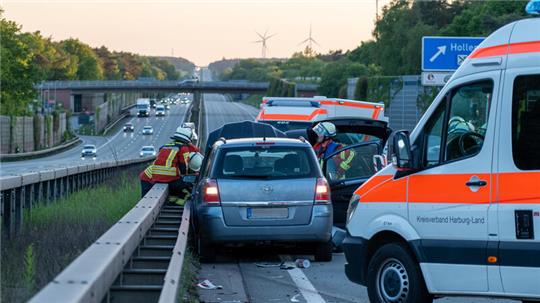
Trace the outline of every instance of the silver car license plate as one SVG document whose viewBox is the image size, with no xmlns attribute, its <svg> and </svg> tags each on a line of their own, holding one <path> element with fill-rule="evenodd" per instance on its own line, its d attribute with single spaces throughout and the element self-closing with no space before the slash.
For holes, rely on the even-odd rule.
<svg viewBox="0 0 540 303">
<path fill-rule="evenodd" d="M 283 219 L 288 218 L 288 208 L 247 208 L 247 218 L 250 219 Z"/>
</svg>

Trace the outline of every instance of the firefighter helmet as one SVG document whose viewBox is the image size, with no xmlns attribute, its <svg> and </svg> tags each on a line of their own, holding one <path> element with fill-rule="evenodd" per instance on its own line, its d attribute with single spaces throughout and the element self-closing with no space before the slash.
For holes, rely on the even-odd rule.
<svg viewBox="0 0 540 303">
<path fill-rule="evenodd" d="M 201 153 L 195 152 L 191 152 L 193 153 L 190 153 L 189 161 L 188 165 L 189 169 L 195 172 L 199 172 L 200 169 L 204 158 Z"/>
<path fill-rule="evenodd" d="M 313 131 L 318 135 L 326 137 L 334 137 L 336 134 L 336 128 L 334 124 L 330 122 L 322 122 L 320 123 L 319 123 L 313 127 Z"/>
<path fill-rule="evenodd" d="M 171 139 L 185 143 L 188 143 L 192 141 L 193 132 L 191 128 L 181 126 L 177 128 Z"/>
</svg>

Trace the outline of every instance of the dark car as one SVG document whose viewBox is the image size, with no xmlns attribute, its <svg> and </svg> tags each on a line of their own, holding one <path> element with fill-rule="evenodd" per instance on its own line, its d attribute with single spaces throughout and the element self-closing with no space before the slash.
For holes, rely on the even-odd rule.
<svg viewBox="0 0 540 303">
<path fill-rule="evenodd" d="M 317 123 L 327 121 L 333 123 L 336 127 L 337 136 L 333 140 L 341 145 L 341 148 L 335 151 L 323 161 L 322 170 L 330 185 L 332 193 L 332 203 L 334 210 L 334 224 L 342 228 L 346 222 L 347 208 L 355 190 L 387 163 L 383 155 L 383 151 L 391 131 L 386 122 L 378 120 L 374 120 L 366 118 L 348 117 L 339 117 L 315 122 L 308 129 L 286 131 L 288 138 L 295 138 L 304 137 L 313 145 L 317 139 L 317 135 L 311 130 Z M 338 164 L 342 155 L 350 154 L 351 150 L 354 155 L 350 164 L 351 168 L 343 174 L 338 168 Z"/>
<path fill-rule="evenodd" d="M 126 123 L 123 127 L 123 131 L 126 132 L 133 132 L 134 130 L 134 125 L 131 123 Z"/>
</svg>

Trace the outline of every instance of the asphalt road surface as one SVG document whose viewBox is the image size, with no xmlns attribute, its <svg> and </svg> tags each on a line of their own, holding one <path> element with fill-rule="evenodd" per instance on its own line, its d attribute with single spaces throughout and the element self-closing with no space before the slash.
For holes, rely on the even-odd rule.
<svg viewBox="0 0 540 303">
<path fill-rule="evenodd" d="M 154 145 L 157 149 L 162 145 L 168 142 L 170 137 L 178 126 L 184 121 L 185 115 L 189 105 L 183 104 L 171 105 L 170 110 L 166 113 L 165 117 L 155 117 L 153 111 L 150 117 L 140 118 L 136 117 L 134 109 L 132 115 L 117 125 L 114 131 L 108 136 L 80 136 L 83 143 L 75 147 L 57 154 L 41 158 L 21 161 L 0 163 L 0 176 L 18 174 L 25 172 L 39 171 L 63 167 L 71 165 L 79 165 L 93 161 L 97 162 L 102 161 L 111 161 L 117 159 L 127 159 L 138 158 L 141 147 L 145 145 Z M 89 158 L 81 159 L 81 152 L 83 144 L 94 144 L 97 148 L 97 155 L 96 159 Z M 122 129 L 124 123 L 131 122 L 136 126 L 134 132 L 124 133 Z M 145 125 L 151 125 L 154 130 L 154 135 L 142 135 L 141 130 Z"/>
<path fill-rule="evenodd" d="M 218 94 L 205 94 L 204 97 L 205 108 L 206 130 L 207 131 L 206 136 L 214 130 L 219 128 L 225 124 L 228 123 L 248 120 L 253 121 L 258 113 L 257 109 L 248 105 L 236 102 L 231 102 L 226 96 Z"/>
</svg>

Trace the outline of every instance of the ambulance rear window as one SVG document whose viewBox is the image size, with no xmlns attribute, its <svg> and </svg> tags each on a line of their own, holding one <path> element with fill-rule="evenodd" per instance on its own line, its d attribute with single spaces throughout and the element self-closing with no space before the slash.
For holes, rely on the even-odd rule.
<svg viewBox="0 0 540 303">
<path fill-rule="evenodd" d="M 535 75 L 526 75 L 516 77 L 513 88 L 512 127 L 513 159 L 516 166 L 521 170 L 540 170 L 540 140 L 537 139 L 540 137 L 540 74 Z"/>
</svg>

